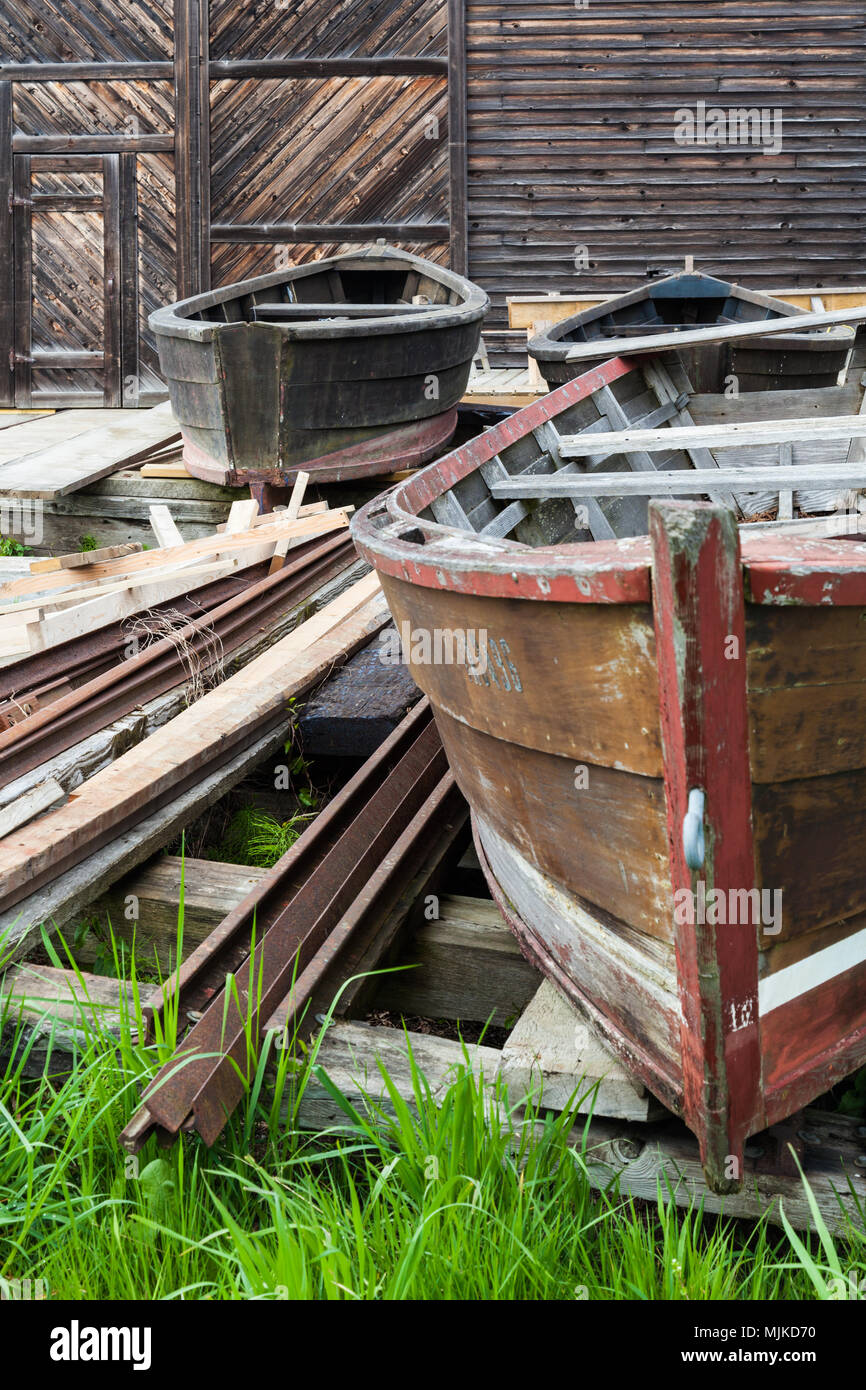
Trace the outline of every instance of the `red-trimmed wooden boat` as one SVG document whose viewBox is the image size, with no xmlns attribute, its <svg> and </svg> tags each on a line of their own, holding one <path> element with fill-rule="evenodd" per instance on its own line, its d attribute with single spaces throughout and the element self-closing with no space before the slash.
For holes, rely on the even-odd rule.
<svg viewBox="0 0 866 1390">
<path fill-rule="evenodd" d="M 637 399 L 642 375 L 636 363 L 616 361 L 567 384 L 424 469 L 360 511 L 352 527 L 358 549 L 377 569 L 419 685 L 430 698 L 454 774 L 471 806 L 478 853 L 494 897 L 526 953 L 588 1017 L 629 1068 L 699 1136 L 708 1181 L 715 1191 L 735 1190 L 751 1170 L 745 1140 L 790 1116 L 866 1061 L 866 888 L 862 868 L 866 814 L 866 543 L 779 534 L 749 539 L 728 507 L 709 501 L 651 501 L 649 534 L 590 540 L 567 488 L 582 486 L 580 469 L 556 459 L 558 441 L 599 427 L 600 408 Z M 525 481 L 558 479 L 566 495 L 508 499 Z M 686 485 L 688 461 L 675 449 L 666 459 Z M 607 510 L 605 518 L 633 529 L 636 518 Z M 661 468 L 645 490 L 671 479 Z"/>
<path fill-rule="evenodd" d="M 528 347 L 550 389 L 576 377 L 605 360 L 628 352 L 632 339 L 687 332 L 698 340 L 693 346 L 673 350 L 698 391 L 722 392 L 727 378 L 736 378 L 740 392 L 833 387 L 855 341 L 854 329 L 841 324 L 820 330 L 799 331 L 796 320 L 803 313 L 795 305 L 700 272 L 682 271 L 648 283 L 563 320 L 530 340 Z M 759 335 L 738 341 L 726 341 L 722 330 L 733 325 L 756 324 L 790 317 L 791 331 L 776 335 Z M 576 361 L 571 351 L 577 347 L 584 355 Z"/>
<path fill-rule="evenodd" d="M 464 393 L 489 299 L 480 288 L 449 270 L 398 249 L 377 245 L 354 253 L 299 266 L 209 292 L 156 311 L 150 316 L 174 413 L 182 428 L 185 466 L 195 476 L 229 486 L 287 487 L 302 468 L 321 482 L 346 481 L 423 463 L 448 445 L 456 425 L 458 403 Z"/>
</svg>

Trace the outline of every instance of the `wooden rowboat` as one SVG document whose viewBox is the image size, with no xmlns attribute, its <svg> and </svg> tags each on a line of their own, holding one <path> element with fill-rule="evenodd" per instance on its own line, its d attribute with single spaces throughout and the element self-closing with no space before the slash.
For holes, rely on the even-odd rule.
<svg viewBox="0 0 866 1390">
<path fill-rule="evenodd" d="M 457 404 L 464 393 L 489 299 L 471 282 L 435 264 L 390 247 L 375 246 L 363 251 L 296 267 L 200 295 L 154 312 L 150 318 L 175 414 L 184 436 L 184 461 L 192 475 L 227 485 L 286 487 L 302 468 L 324 482 L 342 481 L 419 464 L 447 445 L 455 428 Z"/>
<path fill-rule="evenodd" d="M 614 356 L 627 354 L 632 339 L 686 332 L 700 335 L 696 345 L 675 350 L 697 391 L 722 392 L 726 378 L 736 377 L 739 391 L 812 388 L 835 385 L 856 337 L 853 329 L 841 323 L 819 331 L 798 331 L 794 321 L 790 333 L 752 337 L 745 341 L 725 341 L 719 332 L 727 327 L 801 316 L 794 305 L 699 272 L 685 271 L 657 280 L 571 316 L 531 339 L 528 350 L 551 389 Z M 568 355 L 581 348 L 580 360 Z"/>
<path fill-rule="evenodd" d="M 753 539 L 721 502 L 652 500 L 648 534 L 582 540 L 595 529 L 638 530 L 625 499 L 597 497 L 598 513 L 576 517 L 591 488 L 685 486 L 712 471 L 672 418 L 655 430 L 679 441 L 655 473 L 638 457 L 610 456 L 594 476 L 569 450 L 596 438 L 603 454 L 602 410 L 646 396 L 641 367 L 617 359 L 562 387 L 434 463 L 360 511 L 352 528 L 360 553 L 376 566 L 416 680 L 431 701 L 452 769 L 471 807 L 478 852 L 492 892 L 525 951 L 584 1013 L 635 1074 L 699 1136 L 708 1181 L 716 1192 L 735 1190 L 751 1170 L 745 1140 L 780 1123 L 866 1061 L 866 892 L 862 868 L 866 807 L 866 543 L 777 534 Z M 847 416 L 853 440 L 838 460 L 799 466 L 812 482 L 823 467 L 838 486 L 866 480 L 863 416 Z M 813 422 L 827 437 L 842 429 L 837 416 L 778 425 L 795 436 Z"/>
</svg>

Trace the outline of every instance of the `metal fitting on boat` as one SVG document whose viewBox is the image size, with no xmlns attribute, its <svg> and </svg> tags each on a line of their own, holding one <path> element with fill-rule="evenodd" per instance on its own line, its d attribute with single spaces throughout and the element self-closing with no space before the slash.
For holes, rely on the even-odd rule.
<svg viewBox="0 0 866 1390">
<path fill-rule="evenodd" d="M 705 794 L 703 790 L 695 788 L 689 792 L 688 809 L 683 821 L 682 836 L 683 848 L 687 865 L 692 870 L 699 870 L 704 865 L 705 846 L 703 818 L 705 803 Z"/>
</svg>

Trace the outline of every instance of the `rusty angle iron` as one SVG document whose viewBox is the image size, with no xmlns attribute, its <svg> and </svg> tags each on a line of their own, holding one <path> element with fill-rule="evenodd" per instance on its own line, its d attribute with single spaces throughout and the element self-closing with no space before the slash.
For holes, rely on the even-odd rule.
<svg viewBox="0 0 866 1390">
<path fill-rule="evenodd" d="M 144 1092 L 143 1105 L 120 1136 L 121 1145 L 135 1152 L 154 1131 L 164 1143 L 193 1128 L 212 1145 L 244 1093 L 247 1066 L 266 1030 L 314 1027 L 314 1000 L 329 1004 L 342 985 L 353 996 L 354 973 L 373 969 L 387 950 L 414 903 L 455 848 L 467 826 L 468 808 L 452 778 L 427 699 L 422 700 L 245 899 L 189 957 L 166 987 L 149 1004 L 150 1036 L 175 1012 L 180 1030 L 189 1019 L 193 1026 Z"/>
</svg>

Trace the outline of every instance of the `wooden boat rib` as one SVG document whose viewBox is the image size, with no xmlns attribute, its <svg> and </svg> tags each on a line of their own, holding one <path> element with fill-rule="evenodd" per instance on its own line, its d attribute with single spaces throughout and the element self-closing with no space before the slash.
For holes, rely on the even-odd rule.
<svg viewBox="0 0 866 1390">
<path fill-rule="evenodd" d="M 749 1170 L 743 1147 L 748 1136 L 778 1123 L 866 1061 L 866 899 L 861 866 L 866 807 L 866 545 L 861 540 L 777 535 L 749 539 L 728 507 L 714 502 L 651 501 L 648 536 L 639 534 L 633 499 L 600 515 L 630 533 L 592 539 L 571 498 L 495 499 L 490 489 L 504 478 L 552 476 L 551 432 L 579 435 L 578 422 L 604 436 L 586 412 L 641 399 L 645 368 L 616 360 L 567 384 L 424 469 L 360 511 L 352 528 L 359 551 L 377 568 L 417 683 L 430 698 L 454 774 L 470 804 L 479 852 L 492 891 L 526 952 L 584 1012 L 646 1086 L 689 1124 L 700 1140 L 708 1180 L 717 1192 L 735 1189 Z M 686 466 L 676 450 L 667 465 Z"/>
<path fill-rule="evenodd" d="M 288 487 L 302 468 L 321 482 L 343 481 L 419 464 L 447 445 L 456 425 L 456 406 L 464 393 L 489 299 L 481 290 L 453 272 L 397 249 L 377 245 L 352 254 L 314 262 L 219 289 L 156 311 L 148 320 L 157 337 L 161 366 L 184 438 L 184 461 L 191 474 L 226 485 Z"/>
<path fill-rule="evenodd" d="M 661 344 L 654 350 L 653 339 L 658 337 L 668 351 L 674 351 L 698 391 L 721 392 L 728 377 L 735 377 L 740 391 L 829 387 L 835 385 L 855 340 L 854 330 L 843 323 L 830 324 L 821 331 L 797 326 L 797 318 L 808 318 L 796 306 L 699 272 L 686 271 L 655 281 L 567 318 L 531 339 L 528 349 L 550 387 L 555 387 L 614 356 L 635 352 L 636 340 L 644 351 L 664 350 Z M 792 318 L 791 332 L 762 334 L 758 325 Z M 745 339 L 725 339 L 724 330 L 744 325 L 757 331 Z M 683 341 L 671 347 L 673 333 Z"/>
</svg>

